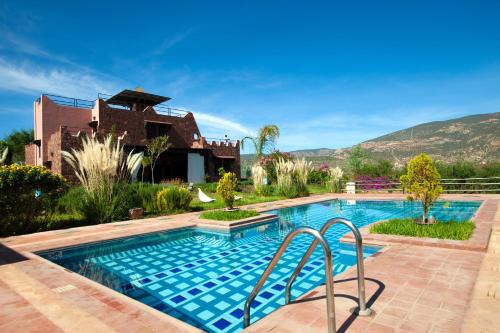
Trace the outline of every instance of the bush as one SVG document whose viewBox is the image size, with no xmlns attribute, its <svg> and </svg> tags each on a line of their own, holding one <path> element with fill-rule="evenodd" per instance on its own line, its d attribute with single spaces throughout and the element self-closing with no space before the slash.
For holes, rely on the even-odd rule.
<svg viewBox="0 0 500 333">
<path fill-rule="evenodd" d="M 327 182 L 328 178 L 328 170 L 323 170 L 325 169 L 317 168 L 319 169 L 314 169 L 310 171 L 308 178 L 308 183 L 313 184 L 323 185 Z"/>
<path fill-rule="evenodd" d="M 80 213 L 82 208 L 82 201 L 85 195 L 85 189 L 81 186 L 72 187 L 61 196 L 57 202 L 57 211 L 64 214 L 71 214 Z"/>
<path fill-rule="evenodd" d="M 185 211 L 189 210 L 189 208 L 192 198 L 190 193 L 187 189 L 179 187 L 168 187 L 170 188 L 165 188 L 158 192 L 156 196 L 156 204 L 160 212 L 168 212 Z"/>
<path fill-rule="evenodd" d="M 53 211 L 56 206 L 58 197 L 61 196 L 68 185 L 67 181 L 60 175 L 52 172 L 45 167 L 13 164 L 0 167 L 0 236 L 7 236 L 20 234 L 35 231 L 36 226 L 33 222 L 37 217 L 49 215 Z"/>
<path fill-rule="evenodd" d="M 226 172 L 219 181 L 217 187 L 217 192 L 222 198 L 227 208 L 231 209 L 233 208 L 235 193 L 238 186 L 238 179 L 235 173 L 231 172 Z"/>
<path fill-rule="evenodd" d="M 415 223 L 413 219 L 408 218 L 404 219 L 395 219 L 379 223 L 370 227 L 370 233 L 398 235 L 404 236 L 436 238 L 442 239 L 465 240 L 469 239 L 475 227 L 475 223 L 468 221 L 458 221 L 440 222 L 429 225 L 419 225 Z"/>
<path fill-rule="evenodd" d="M 136 189 L 131 184 L 120 182 L 112 185 L 112 189 L 108 197 L 99 192 L 84 192 L 80 211 L 91 224 L 98 224 L 127 219 L 129 209 L 140 206 L 141 202 Z"/>
<path fill-rule="evenodd" d="M 231 221 L 243 219 L 256 216 L 260 215 L 257 211 L 251 210 L 238 210 L 232 211 L 216 210 L 214 211 L 210 211 L 204 212 L 200 214 L 200 218 L 205 219 L 217 220 L 222 221 Z"/>
<path fill-rule="evenodd" d="M 159 211 L 156 203 L 157 193 L 165 188 L 160 185 L 145 183 L 144 184 L 136 183 L 134 185 L 137 191 L 138 196 L 140 200 L 140 205 L 144 210 L 147 213 L 153 214 Z"/>
</svg>

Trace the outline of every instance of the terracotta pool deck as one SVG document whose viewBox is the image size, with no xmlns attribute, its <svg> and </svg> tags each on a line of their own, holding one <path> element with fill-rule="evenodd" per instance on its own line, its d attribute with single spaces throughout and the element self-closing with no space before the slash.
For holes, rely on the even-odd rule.
<svg viewBox="0 0 500 333">
<path fill-rule="evenodd" d="M 335 277 L 337 328 L 339 332 L 497 332 L 500 325 L 500 269 L 500 195 L 446 195 L 446 200 L 485 200 L 473 219 L 478 226 L 471 241 L 480 248 L 443 247 L 439 244 L 417 244 L 398 239 L 372 239 L 368 241 L 386 245 L 381 252 L 365 261 L 367 295 L 369 304 L 375 312 L 371 317 L 354 317 L 348 312 L 356 303 L 355 267 Z M 34 251 L 151 232 L 194 226 L 198 224 L 197 213 L 184 214 L 63 230 L 0 239 L 0 332 L 198 332 L 199 330 L 149 307 L 34 255 Z M 281 308 L 248 328 L 247 332 L 326 332 L 326 305 L 324 297 L 324 286 L 319 286 L 294 304 Z M 368 199 L 404 199 L 401 195 L 358 195 L 353 196 L 341 195 L 325 195 L 253 205 L 249 207 L 262 211 L 335 198 L 363 200 Z M 489 242 L 490 246 L 479 247 Z"/>
</svg>

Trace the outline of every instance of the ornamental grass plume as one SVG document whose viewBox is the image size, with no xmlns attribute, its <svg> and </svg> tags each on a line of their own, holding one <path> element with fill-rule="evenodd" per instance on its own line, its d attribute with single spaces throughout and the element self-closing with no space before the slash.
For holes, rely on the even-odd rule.
<svg viewBox="0 0 500 333">
<path fill-rule="evenodd" d="M 8 147 L 6 147 L 2 153 L 0 155 L 0 165 L 4 164 L 7 158 L 8 152 Z"/>
<path fill-rule="evenodd" d="M 300 183 L 300 186 L 304 186 L 304 188 L 307 184 L 308 176 L 310 172 L 312 169 L 312 162 L 307 162 L 304 156 L 294 162 L 294 170 L 296 178 L 296 181 Z"/>
<path fill-rule="evenodd" d="M 96 137 L 84 137 L 82 140 L 82 149 L 78 150 L 72 149 L 71 152 L 62 151 L 63 157 L 73 168 L 77 177 L 85 190 L 86 196 L 82 205 L 82 211 L 88 219 L 94 222 L 103 223 L 109 222 L 115 217 L 115 209 L 119 203 L 117 197 L 123 192 L 120 188 L 121 184 L 129 182 L 133 174 L 137 171 L 141 164 L 143 153 L 134 153 L 132 150 L 127 156 L 119 141 L 113 145 L 113 137 L 110 135 L 105 138 L 103 143 L 99 142 Z"/>
<path fill-rule="evenodd" d="M 330 168 L 328 174 L 328 184 L 330 188 L 330 191 L 337 193 L 341 192 L 340 191 L 340 181 L 342 178 L 344 173 L 343 172 L 341 168 L 337 166 L 338 167 L 332 168 Z"/>
<path fill-rule="evenodd" d="M 251 171 L 253 183 L 254 188 L 257 195 L 262 195 L 264 190 L 264 182 L 267 176 L 267 172 L 266 171 L 260 164 L 256 163 L 251 167 Z"/>
<path fill-rule="evenodd" d="M 288 197 L 292 197 L 295 196 L 293 183 L 294 163 L 291 161 L 286 161 L 281 157 L 275 164 L 277 180 L 277 188 L 280 193 Z"/>
</svg>

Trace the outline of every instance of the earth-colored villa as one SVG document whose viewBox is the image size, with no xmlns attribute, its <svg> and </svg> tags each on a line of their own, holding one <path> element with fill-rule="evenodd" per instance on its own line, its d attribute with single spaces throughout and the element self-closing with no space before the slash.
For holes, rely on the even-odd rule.
<svg viewBox="0 0 500 333">
<path fill-rule="evenodd" d="M 155 168 L 155 180 L 179 179 L 190 182 L 202 182 L 206 179 L 217 179 L 217 169 L 222 167 L 227 171 L 232 171 L 239 175 L 240 171 L 240 152 L 239 141 L 225 139 L 209 139 L 202 136 L 193 113 L 168 107 L 162 104 L 171 98 L 147 93 L 140 91 L 124 90 L 113 96 L 99 95 L 95 101 L 91 101 L 44 94 L 34 102 L 34 142 L 25 147 L 26 164 L 43 165 L 71 180 L 75 180 L 74 172 L 61 156 L 61 151 L 80 147 L 83 135 L 102 135 L 114 133 L 127 150 L 145 150 L 145 140 L 162 135 L 168 135 L 172 147 L 160 157 Z M 145 170 L 146 179 L 150 179 L 149 170 Z"/>
</svg>

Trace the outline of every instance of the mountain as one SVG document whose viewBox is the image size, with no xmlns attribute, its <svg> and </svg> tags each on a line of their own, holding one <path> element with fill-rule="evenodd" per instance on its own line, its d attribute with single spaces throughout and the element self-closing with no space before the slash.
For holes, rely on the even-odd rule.
<svg viewBox="0 0 500 333">
<path fill-rule="evenodd" d="M 500 112 L 487 114 L 481 114 L 443 121 L 438 121 L 426 123 L 398 131 L 370 140 L 361 143 L 361 146 L 376 158 L 385 158 L 404 162 L 419 153 L 426 152 L 437 160 L 450 161 L 461 159 L 480 162 L 500 159 Z"/>
<path fill-rule="evenodd" d="M 478 162 L 485 162 L 495 160 L 500 160 L 500 112 L 495 113 L 480 114 L 442 121 L 429 122 L 394 132 L 360 143 L 363 149 L 371 156 L 376 158 L 393 160 L 395 162 L 404 163 L 419 153 L 425 152 L 431 155 L 434 159 L 449 162 L 462 159 Z M 289 153 L 304 156 L 315 164 L 343 160 L 347 157 L 350 148 L 333 149 L 319 148 L 293 151 Z M 242 160 L 250 159 L 252 155 L 242 155 Z"/>
</svg>

